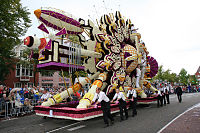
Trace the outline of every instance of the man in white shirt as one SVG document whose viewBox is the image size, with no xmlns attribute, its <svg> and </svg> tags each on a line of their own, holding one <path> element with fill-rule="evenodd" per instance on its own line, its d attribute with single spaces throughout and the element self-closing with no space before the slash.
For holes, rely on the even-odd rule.
<svg viewBox="0 0 200 133">
<path fill-rule="evenodd" d="M 139 85 L 139 81 L 141 77 L 141 73 L 140 66 L 139 64 L 136 69 L 136 88 L 141 87 Z"/>
<path fill-rule="evenodd" d="M 121 121 L 125 120 L 124 119 L 123 116 L 123 112 L 125 112 L 126 119 L 128 119 L 128 112 L 126 106 L 126 98 L 123 93 L 124 92 L 120 92 L 118 88 L 116 90 L 116 94 L 114 96 L 112 101 L 111 102 L 115 101 L 115 99 L 117 104 L 119 101 L 119 105 L 120 113 Z"/>
<path fill-rule="evenodd" d="M 160 90 L 156 91 L 155 90 L 155 95 L 157 99 L 157 107 L 160 107 L 160 105 L 163 106 L 161 105 L 162 99 L 161 100 L 162 96 Z"/>
<path fill-rule="evenodd" d="M 132 116 L 133 118 L 136 114 L 137 115 L 136 107 L 137 103 L 137 93 L 135 89 L 131 88 L 130 89 L 129 91 L 128 89 L 127 97 L 130 101 L 130 106 L 132 109 Z"/>
<path fill-rule="evenodd" d="M 41 103 L 43 101 L 44 102 L 48 100 L 48 97 L 49 99 L 52 95 L 48 92 L 47 91 L 45 88 L 43 91 L 43 95 L 42 95 L 40 100 L 39 103 Z"/>
<path fill-rule="evenodd" d="M 111 124 L 114 124 L 114 120 L 111 114 L 110 107 L 110 101 L 108 97 L 106 96 L 105 92 L 104 92 L 100 90 L 102 89 L 98 88 L 97 87 L 96 92 L 92 101 L 93 104 L 97 99 L 97 102 L 93 105 L 96 106 L 100 103 L 101 103 L 101 108 L 103 112 L 104 122 L 106 125 L 105 127 L 108 127 L 109 126 L 108 117 L 111 121 Z"/>
<path fill-rule="evenodd" d="M 165 93 L 165 89 L 163 85 L 163 83 L 160 87 L 161 95 L 162 95 L 161 100 L 161 106 L 163 105 L 163 101 L 165 106 L 166 104 Z"/>
<path fill-rule="evenodd" d="M 167 104 L 170 104 L 169 97 L 169 85 L 168 87 L 166 83 L 164 89 L 164 90 L 167 102 Z"/>
</svg>

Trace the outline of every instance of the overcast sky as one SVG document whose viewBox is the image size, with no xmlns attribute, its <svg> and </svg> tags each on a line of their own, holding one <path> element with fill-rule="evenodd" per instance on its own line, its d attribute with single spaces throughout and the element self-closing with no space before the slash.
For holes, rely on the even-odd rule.
<svg viewBox="0 0 200 133">
<path fill-rule="evenodd" d="M 165 70 L 169 69 L 173 72 L 178 74 L 182 68 L 185 68 L 189 74 L 194 74 L 197 70 L 200 65 L 200 0 L 103 0 L 83 0 L 21 0 L 22 4 L 28 8 L 31 13 L 32 27 L 29 28 L 26 36 L 35 34 L 39 37 L 43 36 L 42 32 L 37 28 L 39 25 L 38 21 L 34 15 L 33 11 L 42 7 L 50 7 L 57 8 L 72 14 L 77 18 L 90 19 L 94 20 L 104 14 L 110 12 L 114 12 L 119 9 L 124 17 L 130 18 L 137 28 L 139 28 L 138 32 L 142 34 L 142 39 L 145 43 L 150 53 L 150 56 L 152 56 L 158 61 L 159 65 L 163 65 Z"/>
</svg>

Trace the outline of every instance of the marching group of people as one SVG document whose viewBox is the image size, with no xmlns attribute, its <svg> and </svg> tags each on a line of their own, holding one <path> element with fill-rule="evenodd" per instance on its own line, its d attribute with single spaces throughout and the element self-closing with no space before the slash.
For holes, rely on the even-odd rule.
<svg viewBox="0 0 200 133">
<path fill-rule="evenodd" d="M 157 101 L 157 107 L 164 106 L 162 105 L 170 104 L 169 95 L 171 93 L 170 91 L 170 87 L 166 82 L 163 87 L 161 84 L 159 88 L 158 86 L 158 91 L 156 91 Z M 178 100 L 181 104 L 182 98 L 182 92 L 183 92 L 181 87 L 177 85 L 174 89 L 175 89 L 175 94 L 177 94 Z"/>
<path fill-rule="evenodd" d="M 127 94 L 127 99 L 123 92 L 120 92 L 119 88 L 116 89 L 116 93 L 115 93 L 114 97 L 109 99 L 108 95 L 107 97 L 105 93 L 106 92 L 101 91 L 101 89 L 97 87 L 95 95 L 92 101 L 92 103 L 96 103 L 93 105 L 92 106 L 96 107 L 100 102 L 101 104 L 101 108 L 103 112 L 104 121 L 105 125 L 105 127 L 108 127 L 110 125 L 108 119 L 110 119 L 111 123 L 111 125 L 114 124 L 114 119 L 112 115 L 111 114 L 110 107 L 110 103 L 114 103 L 114 102 L 118 104 L 119 105 L 120 113 L 120 121 L 123 121 L 124 119 L 124 112 L 125 114 L 125 119 L 127 120 L 129 116 L 128 113 L 127 107 L 127 103 L 126 100 L 130 100 L 130 107 L 128 107 L 132 109 L 132 116 L 133 118 L 136 114 L 137 115 L 136 107 L 137 103 L 137 94 L 135 89 L 130 89 Z"/>
<path fill-rule="evenodd" d="M 169 91 L 169 86 L 166 85 L 168 84 L 164 84 L 163 88 L 161 85 L 161 88 L 158 89 L 158 91 L 156 91 L 157 101 L 157 107 L 163 106 L 163 103 L 165 105 L 167 104 L 165 103 L 170 104 L 169 96 L 170 90 Z"/>
<path fill-rule="evenodd" d="M 111 124 L 111 125 L 114 124 L 114 119 L 112 115 L 111 116 L 110 105 L 112 103 L 116 103 L 119 105 L 120 113 L 120 121 L 123 121 L 124 119 L 124 113 L 125 115 L 125 119 L 128 119 L 129 115 L 128 116 L 127 102 L 125 101 L 129 100 L 130 101 L 130 105 L 129 109 L 132 109 L 132 116 L 133 118 L 136 114 L 137 115 L 136 107 L 137 103 L 137 95 L 136 90 L 131 88 L 132 89 L 128 90 L 127 96 L 124 95 L 126 94 L 122 92 L 121 93 L 119 88 L 116 89 L 116 92 L 114 92 L 114 95 L 110 96 L 111 95 L 106 96 L 105 92 L 101 91 L 101 89 L 97 87 L 95 95 L 92 101 L 92 103 L 94 103 L 93 107 L 95 107 L 99 104 L 101 103 L 101 108 L 103 112 L 103 116 L 105 125 L 105 127 L 107 127 Z M 170 104 L 169 94 L 170 94 L 170 85 L 165 83 L 162 87 L 162 84 L 155 93 L 156 99 L 157 97 L 157 107 L 164 106 L 162 105 Z M 178 100 L 181 104 L 182 98 L 182 88 L 179 86 L 175 86 L 175 93 L 177 94 Z M 111 120 L 110 124 L 109 123 L 109 119 Z"/>
</svg>

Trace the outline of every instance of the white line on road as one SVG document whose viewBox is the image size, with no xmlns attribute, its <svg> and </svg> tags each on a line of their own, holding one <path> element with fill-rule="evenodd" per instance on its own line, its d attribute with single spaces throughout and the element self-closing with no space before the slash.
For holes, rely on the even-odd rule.
<svg viewBox="0 0 200 133">
<path fill-rule="evenodd" d="M 13 120 L 17 119 L 19 118 L 14 118 L 10 119 L 11 118 L 4 120 L 1 121 L 3 122 Z"/>
<path fill-rule="evenodd" d="M 171 121 L 161 129 L 156 133 L 160 133 L 172 123 L 177 119 L 187 112 L 197 107 L 200 107 L 200 103 L 199 103 L 197 104 L 196 104 L 193 106 L 189 108 L 185 111 L 179 115 Z"/>
<path fill-rule="evenodd" d="M 71 131 L 72 131 L 85 127 L 85 125 L 81 125 L 79 126 L 74 127 L 66 130 Z"/>
<path fill-rule="evenodd" d="M 69 125 L 66 125 L 66 126 L 55 129 L 47 132 L 45 133 L 51 133 L 65 128 L 75 125 L 80 123 L 81 122 L 77 122 Z"/>
</svg>

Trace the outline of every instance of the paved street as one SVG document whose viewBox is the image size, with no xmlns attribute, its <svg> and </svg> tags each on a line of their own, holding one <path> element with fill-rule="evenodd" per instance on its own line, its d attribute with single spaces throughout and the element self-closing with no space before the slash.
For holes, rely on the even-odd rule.
<svg viewBox="0 0 200 133">
<path fill-rule="evenodd" d="M 193 93 L 189 94 L 183 94 L 183 103 L 178 103 L 176 95 L 170 95 L 171 104 L 163 107 L 157 108 L 156 103 L 152 104 L 148 107 L 138 107 L 138 114 L 135 118 L 130 117 L 127 121 L 119 122 L 119 114 L 116 114 L 115 119 L 115 124 L 107 128 L 103 128 L 104 125 L 101 117 L 85 121 L 77 122 L 79 121 L 64 120 L 47 118 L 46 120 L 41 117 L 34 115 L 16 118 L 9 120 L 5 120 L 0 122 L 0 132 L 17 133 L 28 133 L 26 132 L 35 133 L 44 133 L 42 132 L 55 133 L 69 132 L 80 133 L 103 133 L 111 132 L 120 133 L 124 132 L 129 133 L 156 133 L 176 117 L 192 106 L 200 102 L 200 93 Z M 200 116 L 197 114 L 198 119 L 199 121 Z"/>
</svg>

